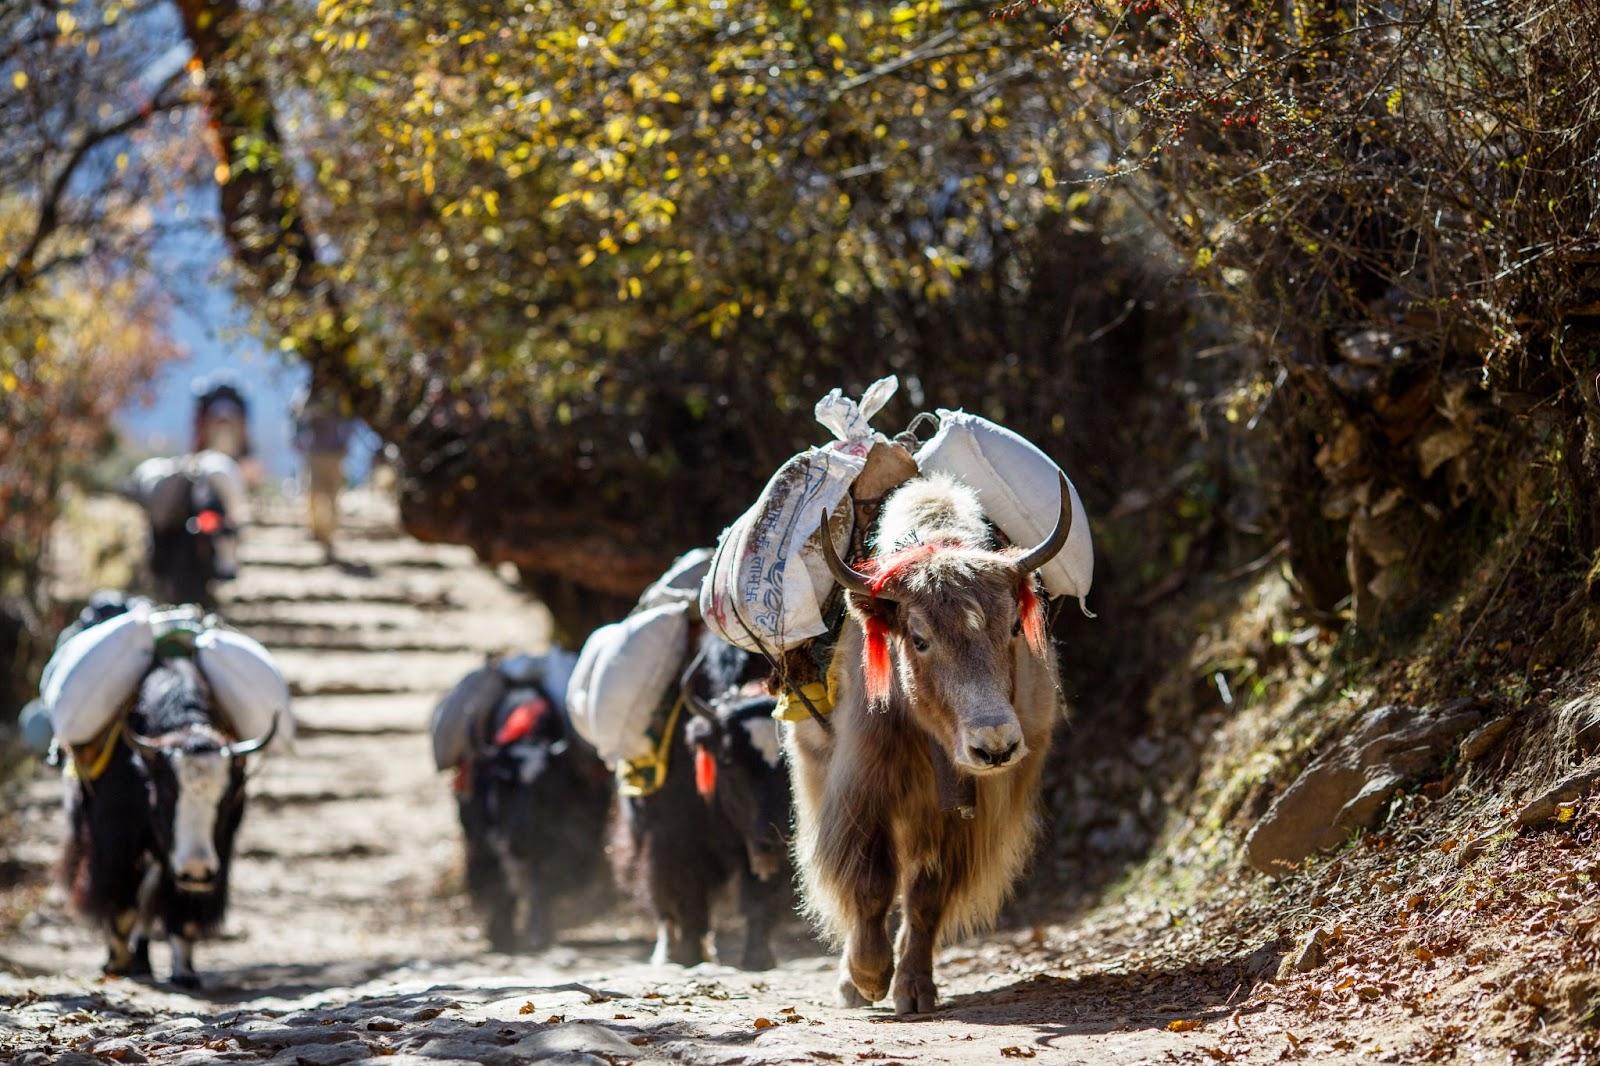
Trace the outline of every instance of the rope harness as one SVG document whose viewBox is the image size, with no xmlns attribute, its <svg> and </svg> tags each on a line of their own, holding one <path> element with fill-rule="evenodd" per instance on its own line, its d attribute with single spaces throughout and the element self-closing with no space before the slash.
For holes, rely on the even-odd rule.
<svg viewBox="0 0 1600 1066">
<path fill-rule="evenodd" d="M 618 794 L 630 798 L 643 798 L 654 794 L 662 788 L 667 779 L 672 745 L 677 724 L 688 699 L 681 686 L 676 698 L 671 704 L 657 733 L 651 737 L 654 746 L 649 754 L 633 760 L 619 760 L 616 772 Z"/>
<path fill-rule="evenodd" d="M 109 766 L 112 756 L 122 739 L 125 728 L 127 709 L 125 708 L 100 734 L 86 744 L 68 746 L 69 757 L 65 769 L 65 775 L 68 779 L 92 784 L 101 778 Z"/>
</svg>

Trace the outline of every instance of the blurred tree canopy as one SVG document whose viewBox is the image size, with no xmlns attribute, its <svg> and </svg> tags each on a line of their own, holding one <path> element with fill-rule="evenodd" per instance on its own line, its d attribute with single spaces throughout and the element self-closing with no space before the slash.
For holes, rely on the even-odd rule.
<svg viewBox="0 0 1600 1066">
<path fill-rule="evenodd" d="M 112 415 L 178 353 L 165 331 L 168 293 L 144 267 L 147 254 L 174 221 L 160 222 L 153 205 L 180 195 L 210 164 L 203 148 L 178 136 L 192 122 L 193 100 L 182 31 L 165 4 L 150 1 L 88 5 L 12 4 L 0 6 L 0 220 L 0 665 L 0 714 L 25 694 L 59 623 L 43 577 L 49 532 L 60 511 L 63 487 L 110 442 Z"/>
<path fill-rule="evenodd" d="M 712 538 L 791 451 L 820 439 L 809 408 L 826 389 L 900 371 L 912 403 L 978 406 L 1065 445 L 1066 425 L 1056 390 L 1067 352 L 1088 342 L 1105 350 L 1145 317 L 1126 292 L 1139 272 L 1093 232 L 1093 196 L 1064 182 L 1085 164 L 1042 24 L 995 22 L 989 5 L 925 0 L 869 5 L 681 0 L 625 5 L 592 2 L 284 5 L 244 20 L 230 4 L 183 3 L 224 128 L 229 182 L 264 182 L 229 217 L 258 298 L 292 348 L 402 449 L 408 473 L 406 519 L 416 533 L 472 542 L 486 555 L 613 593 L 633 593 L 677 551 Z"/>
<path fill-rule="evenodd" d="M 1261 352 L 1237 414 L 1252 426 L 1265 419 L 1283 456 L 1277 504 L 1293 567 L 1309 602 L 1327 611 L 1352 594 L 1358 623 L 1375 624 L 1385 605 L 1411 606 L 1435 559 L 1451 557 L 1465 515 L 1512 516 L 1528 507 L 1529 471 L 1553 465 L 1564 473 L 1563 537 L 1583 558 L 1600 547 L 1600 391 L 1600 88 L 1600 6 L 1586 0 L 1511 0 L 1503 3 L 1228 0 L 1085 0 L 1048 4 L 1018 0 L 1001 11 L 1031 22 L 1047 9 L 1082 132 L 1102 146 L 1103 178 L 1185 257 L 1192 275 L 1225 301 L 1231 330 Z"/>
</svg>

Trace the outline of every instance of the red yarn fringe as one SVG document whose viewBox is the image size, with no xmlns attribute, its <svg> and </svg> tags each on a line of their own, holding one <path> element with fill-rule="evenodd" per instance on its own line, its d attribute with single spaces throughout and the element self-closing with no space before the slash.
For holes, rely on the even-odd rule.
<svg viewBox="0 0 1600 1066">
<path fill-rule="evenodd" d="M 1047 637 L 1043 610 L 1040 599 L 1037 593 L 1032 575 L 1025 575 L 1018 593 L 1019 610 L 1024 634 L 1030 647 L 1035 654 L 1042 657 L 1047 653 Z"/>
<path fill-rule="evenodd" d="M 864 668 L 868 700 L 870 704 L 879 704 L 887 701 L 891 685 L 891 660 L 887 626 L 881 618 L 869 617 L 866 623 L 866 639 L 864 651 Z"/>
<path fill-rule="evenodd" d="M 701 796 L 708 799 L 715 793 L 717 770 L 715 758 L 704 746 L 696 748 L 694 765 L 696 789 Z"/>
<path fill-rule="evenodd" d="M 497 745 L 511 744 L 532 734 L 549 707 L 548 701 L 540 697 L 517 706 L 508 716 L 496 734 L 494 740 Z"/>
</svg>

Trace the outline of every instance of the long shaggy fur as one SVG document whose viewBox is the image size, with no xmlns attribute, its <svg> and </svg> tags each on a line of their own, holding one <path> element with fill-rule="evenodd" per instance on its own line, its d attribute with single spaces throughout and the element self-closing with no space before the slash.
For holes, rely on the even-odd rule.
<svg viewBox="0 0 1600 1066">
<path fill-rule="evenodd" d="M 977 814 L 971 821 L 941 810 L 929 749 L 930 735 L 916 721 L 904 670 L 894 673 L 886 698 L 872 710 L 869 671 L 862 666 L 870 633 L 853 613 L 841 636 L 834 660 L 836 699 L 831 737 L 812 722 L 797 723 L 788 733 L 796 789 L 797 833 L 795 848 L 805 910 L 816 927 L 837 945 L 878 918 L 864 909 L 888 890 L 903 909 L 914 890 L 942 898 L 935 940 L 946 943 L 989 927 L 1026 866 L 1039 830 L 1038 783 L 1059 703 L 1054 655 L 1036 655 L 1027 642 L 1013 639 L 1007 647 L 1010 696 L 1029 751 L 1005 773 L 977 778 Z M 894 569 L 894 592 L 931 598 L 951 626 L 984 627 L 1003 610 L 1009 620 L 1023 596 L 1021 622 L 1044 642 L 1041 610 L 1007 573 L 1007 558 L 997 552 L 975 493 L 950 479 L 930 478 L 910 481 L 885 504 L 876 541 L 879 574 Z M 902 565 L 919 544 L 936 546 Z"/>
</svg>

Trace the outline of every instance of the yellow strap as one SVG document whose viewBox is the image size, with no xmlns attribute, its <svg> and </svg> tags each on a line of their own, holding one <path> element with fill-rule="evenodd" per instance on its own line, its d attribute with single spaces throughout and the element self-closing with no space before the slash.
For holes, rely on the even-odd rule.
<svg viewBox="0 0 1600 1066">
<path fill-rule="evenodd" d="M 635 798 L 651 796 L 664 785 L 667 775 L 672 743 L 677 721 L 686 703 L 686 696 L 681 691 L 666 718 L 654 751 L 640 759 L 619 761 L 616 772 L 618 795 Z"/>
<path fill-rule="evenodd" d="M 776 706 L 772 714 L 773 719 L 789 722 L 803 722 L 812 719 L 805 701 L 809 701 L 819 715 L 827 716 L 832 712 L 834 705 L 834 688 L 829 684 L 818 681 L 799 686 L 797 695 L 795 690 L 786 688 L 778 695 Z"/>
<path fill-rule="evenodd" d="M 125 719 L 120 714 L 98 739 L 84 745 L 76 745 L 69 748 L 70 755 L 65 774 L 72 779 L 91 782 L 98 780 L 105 772 L 122 735 Z M 87 766 L 83 765 L 80 753 L 89 760 Z"/>
</svg>

